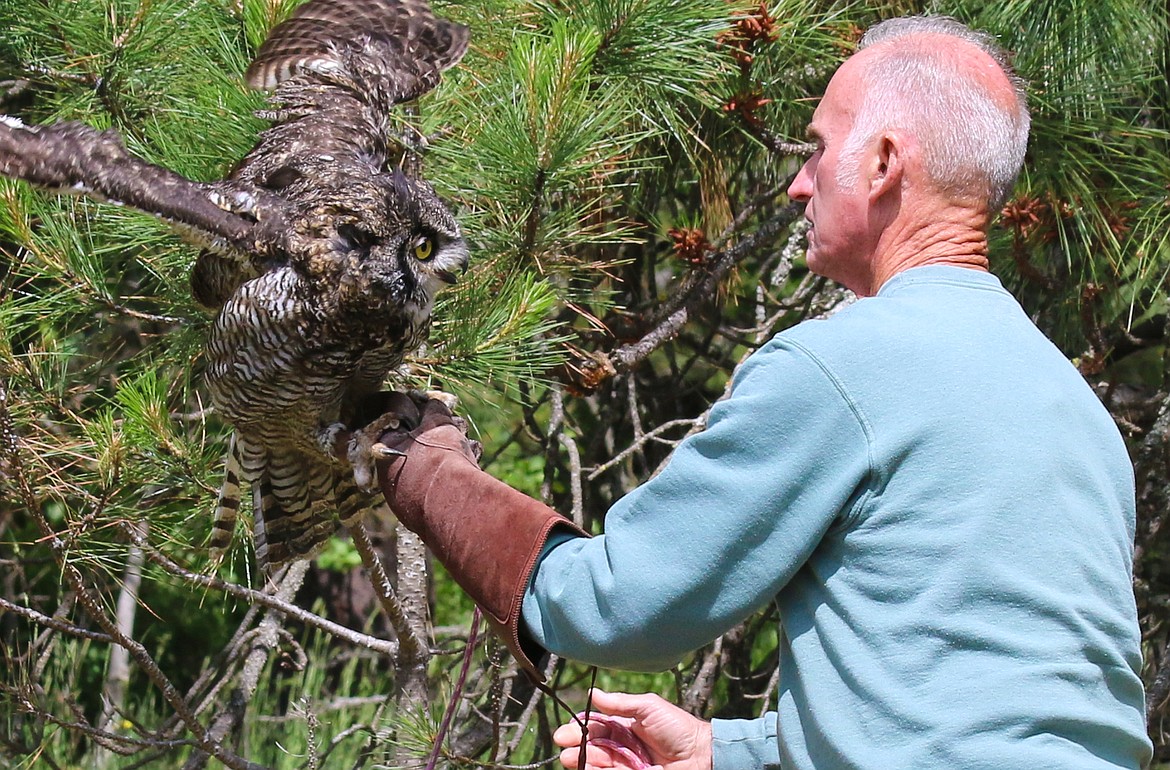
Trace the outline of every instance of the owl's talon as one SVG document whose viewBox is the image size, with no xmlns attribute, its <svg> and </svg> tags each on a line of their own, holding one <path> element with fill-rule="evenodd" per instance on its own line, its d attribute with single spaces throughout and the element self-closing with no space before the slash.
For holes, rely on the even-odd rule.
<svg viewBox="0 0 1170 770">
<path fill-rule="evenodd" d="M 389 459 L 397 457 L 405 457 L 406 453 L 396 449 L 391 448 L 379 442 L 373 444 L 370 448 L 370 453 L 380 459 Z"/>
<path fill-rule="evenodd" d="M 386 432 L 410 427 L 400 414 L 393 413 L 385 413 L 365 426 L 351 433 L 346 455 L 353 469 L 355 483 L 365 491 L 377 491 L 377 462 L 404 455 L 400 451 L 392 449 L 379 440 Z"/>
<path fill-rule="evenodd" d="M 345 425 L 341 423 L 333 423 L 318 432 L 317 439 L 322 451 L 332 456 L 343 457 L 341 450 L 345 447 L 348 437 L 348 432 Z"/>
<path fill-rule="evenodd" d="M 217 189 L 212 189 L 208 194 L 208 198 L 214 205 L 223 210 L 238 215 L 254 217 L 259 206 L 256 196 L 244 190 L 228 188 L 224 186 Z"/>
</svg>

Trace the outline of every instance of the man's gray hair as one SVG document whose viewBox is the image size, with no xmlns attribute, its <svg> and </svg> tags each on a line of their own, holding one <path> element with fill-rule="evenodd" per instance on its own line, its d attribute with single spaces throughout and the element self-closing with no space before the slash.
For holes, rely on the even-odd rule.
<svg viewBox="0 0 1170 770">
<path fill-rule="evenodd" d="M 972 29 L 952 18 L 939 15 L 893 18 L 871 27 L 859 43 L 859 50 L 880 44 L 887 48 L 861 71 L 866 91 L 850 134 L 841 150 L 836 182 L 846 187 L 856 185 L 862 151 L 881 131 L 903 128 L 914 135 L 922 148 L 926 173 L 943 191 L 986 199 L 992 212 L 1004 204 L 1023 164 L 1030 124 L 1023 81 L 1014 74 L 1004 52 L 990 35 Z M 989 55 L 1001 68 L 1016 92 L 1014 109 L 1005 110 L 981 80 L 961 69 L 951 57 L 938 55 L 937 49 L 915 44 L 910 38 L 925 35 L 946 35 L 973 45 Z"/>
</svg>

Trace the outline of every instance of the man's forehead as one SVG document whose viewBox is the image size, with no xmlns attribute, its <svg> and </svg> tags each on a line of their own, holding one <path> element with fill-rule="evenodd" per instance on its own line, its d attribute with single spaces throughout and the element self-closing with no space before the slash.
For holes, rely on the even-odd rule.
<svg viewBox="0 0 1170 770">
<path fill-rule="evenodd" d="M 840 131 L 844 127 L 850 126 L 865 89 L 865 85 L 860 76 L 856 61 L 858 53 L 841 64 L 830 80 L 822 97 L 816 107 L 806 132 L 810 139 L 825 139 L 827 134 Z"/>
</svg>

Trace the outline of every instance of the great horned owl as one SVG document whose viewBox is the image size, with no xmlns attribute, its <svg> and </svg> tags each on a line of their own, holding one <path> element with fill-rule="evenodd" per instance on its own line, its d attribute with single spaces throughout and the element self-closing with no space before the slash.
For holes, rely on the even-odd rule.
<svg viewBox="0 0 1170 770">
<path fill-rule="evenodd" d="M 28 127 L 13 119 L 0 120 L 0 173 L 124 202 L 175 221 L 214 247 L 200 254 L 191 279 L 196 300 L 219 311 L 206 345 L 206 379 L 215 408 L 235 427 L 211 545 L 222 550 L 231 540 L 241 482 L 251 485 L 258 560 L 269 567 L 315 554 L 338 528 L 385 502 L 356 484 L 353 471 L 334 457 L 335 439 L 342 430 L 359 427 L 361 402 L 377 392 L 387 374 L 427 337 L 435 293 L 466 268 L 468 252 L 454 218 L 430 185 L 399 170 L 404 151 L 390 110 L 433 89 L 443 71 L 458 62 L 467 48 L 468 28 L 435 17 L 422 0 L 309 0 L 270 33 L 245 76 L 252 87 L 275 88 L 264 116 L 274 123 L 224 182 L 198 185 L 128 155 L 113 135 L 74 124 Z M 179 189 L 196 194 L 181 205 L 165 194 Z"/>
<path fill-rule="evenodd" d="M 197 300 L 221 308 L 207 344 L 207 381 L 214 403 L 237 429 L 211 543 L 216 549 L 226 546 L 234 527 L 235 473 L 252 485 L 257 556 L 271 566 L 317 552 L 340 523 L 349 524 L 382 500 L 355 486 L 353 475 L 330 455 L 337 425 L 355 426 L 360 399 L 378 390 L 389 371 L 427 337 L 434 294 L 467 265 L 467 250 L 454 219 L 429 185 L 395 170 L 401 151 L 390 112 L 396 104 L 416 98 L 436 85 L 441 71 L 459 61 L 467 47 L 467 28 L 434 18 L 425 2 L 393 0 L 311 0 L 273 30 L 246 74 L 250 86 L 276 89 L 265 117 L 275 121 L 231 176 L 235 180 L 271 192 L 295 204 L 285 263 L 274 266 L 209 251 L 200 256 L 191 279 Z"/>
</svg>

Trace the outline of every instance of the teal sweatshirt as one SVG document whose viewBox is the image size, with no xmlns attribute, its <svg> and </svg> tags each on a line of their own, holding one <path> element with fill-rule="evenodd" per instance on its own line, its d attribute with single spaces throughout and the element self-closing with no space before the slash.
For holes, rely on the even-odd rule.
<svg viewBox="0 0 1170 770">
<path fill-rule="evenodd" d="M 964 268 L 924 267 L 906 271 L 829 320 L 805 322 L 778 335 L 748 359 L 736 374 L 731 396 L 713 407 L 706 430 L 682 443 L 663 472 L 622 499 L 607 513 L 605 534 L 591 539 L 561 538 L 545 550 L 524 600 L 523 623 L 534 641 L 558 655 L 609 667 L 648 670 L 666 668 L 775 599 L 781 614 L 778 710 L 756 720 L 714 721 L 714 769 L 778 767 L 788 770 L 1007 770 L 1140 768 L 1151 755 L 1144 727 L 1138 627 L 1131 583 L 1134 501 L 1132 469 L 1125 446 L 1108 413 L 1066 358 L 1039 332 L 993 275 Z"/>
</svg>

